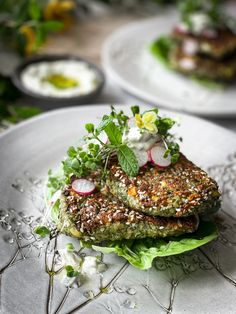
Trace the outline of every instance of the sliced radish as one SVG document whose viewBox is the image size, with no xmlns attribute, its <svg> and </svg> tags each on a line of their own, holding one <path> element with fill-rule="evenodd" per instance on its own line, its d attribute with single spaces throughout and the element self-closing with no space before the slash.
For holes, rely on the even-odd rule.
<svg viewBox="0 0 236 314">
<path fill-rule="evenodd" d="M 147 152 L 143 150 L 138 150 L 137 149 L 133 150 L 133 151 L 138 161 L 139 167 L 142 167 L 146 165 L 149 160 L 148 152 Z"/>
<path fill-rule="evenodd" d="M 150 151 L 151 161 L 156 165 L 160 167 L 168 167 L 171 163 L 171 157 L 169 154 L 166 158 L 164 157 L 166 150 L 166 148 L 164 146 L 160 145 L 155 145 Z"/>
<path fill-rule="evenodd" d="M 74 191 L 75 192 L 82 195 L 88 195 L 93 193 L 95 189 L 96 188 L 94 183 L 86 179 L 77 179 L 72 182 L 72 188 Z"/>
</svg>

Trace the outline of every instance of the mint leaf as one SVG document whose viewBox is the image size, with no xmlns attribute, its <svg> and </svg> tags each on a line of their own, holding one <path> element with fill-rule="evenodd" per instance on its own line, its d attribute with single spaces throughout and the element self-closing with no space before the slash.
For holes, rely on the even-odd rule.
<svg viewBox="0 0 236 314">
<path fill-rule="evenodd" d="M 71 243 L 67 243 L 66 246 L 67 251 L 71 251 L 71 252 L 75 250 L 74 245 Z"/>
<path fill-rule="evenodd" d="M 50 234 L 50 231 L 47 227 L 43 226 L 38 226 L 34 229 L 34 233 L 35 233 L 41 236 L 42 237 L 44 237 Z"/>
<path fill-rule="evenodd" d="M 97 135 L 101 133 L 106 127 L 111 121 L 112 123 L 112 118 L 110 116 L 104 115 L 102 119 L 102 120 L 98 126 L 96 130 Z"/>
<path fill-rule="evenodd" d="M 138 174 L 139 168 L 138 162 L 136 157 L 132 150 L 126 145 L 122 145 L 121 147 L 120 145 L 118 152 L 117 151 L 118 159 L 119 163 L 124 172 L 129 176 L 135 176 Z"/>
<path fill-rule="evenodd" d="M 79 274 L 79 272 L 74 270 L 74 269 L 71 265 L 67 265 L 66 267 L 65 265 L 66 274 L 67 272 L 67 277 L 71 278 L 73 277 L 77 277 Z"/>
<path fill-rule="evenodd" d="M 105 131 L 111 144 L 116 145 L 120 145 L 122 142 L 122 134 L 119 129 L 115 124 L 114 122 L 110 121 L 104 128 Z"/>
</svg>

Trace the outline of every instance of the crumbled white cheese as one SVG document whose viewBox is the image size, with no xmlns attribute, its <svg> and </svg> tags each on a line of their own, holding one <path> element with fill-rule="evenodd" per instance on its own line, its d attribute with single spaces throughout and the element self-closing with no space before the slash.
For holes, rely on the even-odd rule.
<svg viewBox="0 0 236 314">
<path fill-rule="evenodd" d="M 62 249 L 58 251 L 61 258 L 61 267 L 63 267 L 69 265 L 73 267 L 74 271 L 78 271 L 78 275 L 79 276 L 70 278 L 68 277 L 65 269 L 62 270 L 59 275 L 61 282 L 67 286 L 71 286 L 75 284 L 77 282 L 83 282 L 82 278 L 84 278 L 88 279 L 92 277 L 97 274 L 104 272 L 107 268 L 108 267 L 95 256 L 86 256 L 82 257 L 75 251 L 69 251 L 66 249 Z"/>
<path fill-rule="evenodd" d="M 89 277 L 93 275 L 98 273 L 98 261 L 96 257 L 92 256 L 85 256 L 83 262 L 81 266 L 81 274 L 82 274 Z"/>
</svg>

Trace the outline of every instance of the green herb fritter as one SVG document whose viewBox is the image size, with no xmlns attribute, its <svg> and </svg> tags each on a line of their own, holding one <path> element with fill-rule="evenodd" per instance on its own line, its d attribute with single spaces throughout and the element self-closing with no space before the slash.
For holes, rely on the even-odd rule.
<svg viewBox="0 0 236 314">
<path fill-rule="evenodd" d="M 59 231 L 68 235 L 76 237 L 86 241 L 100 242 L 107 240 L 136 239 L 149 238 L 161 238 L 171 236 L 176 236 L 187 233 L 192 233 L 198 228 L 198 216 L 193 216 L 182 218 L 173 218 L 155 217 L 144 214 L 134 210 L 130 209 L 121 202 L 113 197 L 97 192 L 88 196 L 82 196 L 74 192 L 69 185 L 63 192 L 61 200 L 60 211 L 57 227 Z"/>
<path fill-rule="evenodd" d="M 207 173 L 195 165 L 181 154 L 179 160 L 174 164 L 166 168 L 160 168 L 154 165 L 149 164 L 141 169 L 139 173 L 136 177 L 128 177 L 117 163 L 111 165 L 109 174 L 106 183 L 111 193 L 125 204 L 130 207 L 136 210 L 150 215 L 166 217 L 176 217 L 189 216 L 194 214 L 203 213 L 208 210 L 214 208 L 219 207 L 219 201 L 220 193 L 216 182 L 207 175 Z"/>
</svg>

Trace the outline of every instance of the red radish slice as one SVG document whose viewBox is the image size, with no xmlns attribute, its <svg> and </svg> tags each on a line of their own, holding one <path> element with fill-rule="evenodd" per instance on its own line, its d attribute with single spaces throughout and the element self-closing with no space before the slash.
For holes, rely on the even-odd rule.
<svg viewBox="0 0 236 314">
<path fill-rule="evenodd" d="M 157 145 L 153 147 L 150 152 L 151 157 L 151 161 L 156 165 L 160 167 L 168 167 L 171 163 L 171 157 L 169 154 L 165 159 L 164 155 L 166 151 L 166 148 L 162 146 L 158 145 Z"/>
<path fill-rule="evenodd" d="M 88 195 L 93 193 L 95 189 L 96 188 L 94 183 L 86 179 L 77 179 L 72 182 L 72 189 L 77 193 L 83 195 Z"/>
<path fill-rule="evenodd" d="M 139 167 L 142 167 L 146 165 L 149 160 L 148 152 L 147 152 L 143 150 L 136 150 L 138 149 L 134 150 L 133 151 L 138 161 Z"/>
</svg>

